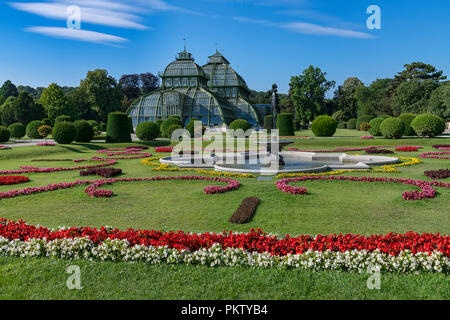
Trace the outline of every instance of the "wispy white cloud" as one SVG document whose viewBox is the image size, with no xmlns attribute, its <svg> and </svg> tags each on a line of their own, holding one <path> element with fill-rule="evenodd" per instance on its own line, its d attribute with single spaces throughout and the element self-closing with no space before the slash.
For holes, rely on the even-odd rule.
<svg viewBox="0 0 450 320">
<path fill-rule="evenodd" d="M 78 30 L 66 28 L 58 27 L 46 27 L 37 26 L 33 27 L 26 28 L 27 31 L 44 35 L 57 38 L 62 38 L 80 41 L 96 43 L 107 44 L 122 44 L 128 41 L 127 39 L 120 37 L 108 34 L 85 30 Z"/>
</svg>

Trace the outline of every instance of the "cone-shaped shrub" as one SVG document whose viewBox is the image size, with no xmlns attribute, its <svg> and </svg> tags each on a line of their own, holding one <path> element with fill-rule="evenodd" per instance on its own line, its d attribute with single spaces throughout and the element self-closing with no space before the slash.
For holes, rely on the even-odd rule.
<svg viewBox="0 0 450 320">
<path fill-rule="evenodd" d="M 420 114 L 411 122 L 411 126 L 415 132 L 418 136 L 427 137 L 432 137 L 441 134 L 445 129 L 445 121 L 441 118 L 435 115 L 431 114 Z"/>
<path fill-rule="evenodd" d="M 38 120 L 34 120 L 29 123 L 28 124 L 26 128 L 26 134 L 29 138 L 36 139 L 40 139 L 41 137 L 38 132 L 38 128 L 43 125 L 44 125 L 42 121 Z"/>
<path fill-rule="evenodd" d="M 77 134 L 77 132 L 76 128 L 73 123 L 69 122 L 60 122 L 54 125 L 56 126 L 54 127 L 52 132 L 52 136 L 55 141 L 60 144 L 68 144 L 72 143 L 75 139 Z"/>
<path fill-rule="evenodd" d="M 276 123 L 277 127 L 278 130 L 279 128 L 279 135 L 282 136 L 293 136 L 295 135 L 293 118 L 292 114 L 286 113 L 281 113 L 277 115 Z"/>
<path fill-rule="evenodd" d="M 398 118 L 392 117 L 386 119 L 381 123 L 380 128 L 381 133 L 385 138 L 392 139 L 392 138 L 397 139 L 401 138 L 403 134 L 405 129 L 405 125 L 403 121 Z"/>
<path fill-rule="evenodd" d="M 12 123 L 8 128 L 11 134 L 11 137 L 17 139 L 19 139 L 25 136 L 26 132 L 26 127 L 21 123 Z"/>
<path fill-rule="evenodd" d="M 322 115 L 322 116 L 317 117 L 313 122 L 311 126 L 312 132 L 313 132 L 315 136 L 324 137 L 330 137 L 334 135 L 336 131 L 337 127 L 337 122 L 330 116 L 326 115 Z"/>
<path fill-rule="evenodd" d="M 119 112 L 112 112 L 108 114 L 107 126 L 106 133 L 107 131 L 106 142 L 112 143 L 127 142 L 131 142 L 131 138 L 130 127 L 127 113 Z"/>
<path fill-rule="evenodd" d="M 76 129 L 76 134 L 75 141 L 78 142 L 90 142 L 94 136 L 94 132 L 93 128 L 89 123 L 88 121 L 84 120 L 78 120 L 73 123 Z"/>
<path fill-rule="evenodd" d="M 159 126 L 154 122 L 148 121 L 144 122 L 142 122 L 137 125 L 136 130 L 136 134 L 139 139 L 143 141 L 150 141 L 154 140 L 159 136 L 160 132 Z"/>
</svg>

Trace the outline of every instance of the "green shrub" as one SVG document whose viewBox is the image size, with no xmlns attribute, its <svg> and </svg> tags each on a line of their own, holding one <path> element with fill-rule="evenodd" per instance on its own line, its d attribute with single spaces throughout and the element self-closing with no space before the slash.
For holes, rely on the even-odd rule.
<svg viewBox="0 0 450 320">
<path fill-rule="evenodd" d="M 371 120 L 369 123 L 371 127 L 370 126 L 369 133 L 373 136 L 382 136 L 382 134 L 380 130 L 380 126 L 381 124 L 385 119 L 386 118 L 378 117 L 376 118 Z"/>
<path fill-rule="evenodd" d="M 236 130 L 241 129 L 245 132 L 253 127 L 248 123 L 247 120 L 241 119 L 236 119 L 229 125 L 229 129 Z"/>
<path fill-rule="evenodd" d="M 1 143 L 6 142 L 8 142 L 10 138 L 10 134 L 11 136 L 9 129 L 4 126 L 0 126 L 0 141 Z"/>
<path fill-rule="evenodd" d="M 73 123 L 76 129 L 76 136 L 74 140 L 77 142 L 89 142 L 93 139 L 94 135 L 94 130 L 92 126 L 90 125 L 88 121 L 84 120 L 78 120 Z"/>
<path fill-rule="evenodd" d="M 445 121 L 441 118 L 435 115 L 431 114 L 420 114 L 411 122 L 411 126 L 417 135 L 423 137 L 432 137 L 441 134 L 445 129 Z"/>
<path fill-rule="evenodd" d="M 26 128 L 26 134 L 29 138 L 36 139 L 40 139 L 41 137 L 37 131 L 40 126 L 44 125 L 42 121 L 38 120 L 34 120 L 29 123 L 28 124 Z"/>
<path fill-rule="evenodd" d="M 97 121 L 93 120 L 88 120 L 87 122 L 90 124 L 94 131 L 100 131 L 100 125 Z"/>
<path fill-rule="evenodd" d="M 168 132 L 168 128 L 173 125 L 176 124 L 181 126 L 181 123 L 179 119 L 175 117 L 172 116 L 162 122 L 161 125 L 160 130 L 163 137 L 169 138 L 171 137 L 171 133 Z"/>
<path fill-rule="evenodd" d="M 325 115 L 323 115 L 318 117 L 312 122 L 311 129 L 315 136 L 324 137 L 330 137 L 334 135 L 336 131 L 337 127 L 337 122 L 331 116 Z"/>
<path fill-rule="evenodd" d="M 350 129 L 354 130 L 356 129 L 356 125 L 357 119 L 351 118 L 353 119 L 349 119 L 347 123 L 347 129 Z"/>
<path fill-rule="evenodd" d="M 101 122 L 99 125 L 99 130 L 102 132 L 106 132 L 107 126 L 105 123 Z"/>
<path fill-rule="evenodd" d="M 273 128 L 273 116 L 271 115 L 266 115 L 264 118 L 263 128 L 267 130 L 268 133 L 270 133 L 272 128 Z"/>
<path fill-rule="evenodd" d="M 406 113 L 399 115 L 399 119 L 400 119 L 404 122 L 405 126 L 405 129 L 404 136 L 414 136 L 416 135 L 415 131 L 411 128 L 411 123 L 417 116 L 417 114 Z"/>
<path fill-rule="evenodd" d="M 57 117 L 56 117 L 54 122 L 55 126 L 57 123 L 64 122 L 71 122 L 71 117 L 67 115 L 62 115 Z"/>
<path fill-rule="evenodd" d="M 20 139 L 25 136 L 26 132 L 26 127 L 21 123 L 14 123 L 10 125 L 9 126 L 8 128 L 10 132 L 12 138 L 19 139 Z"/>
<path fill-rule="evenodd" d="M 338 123 L 345 122 L 345 113 L 341 110 L 336 111 L 332 116 L 334 120 L 335 119 Z"/>
<path fill-rule="evenodd" d="M 52 132 L 52 127 L 47 125 L 43 125 L 39 127 L 38 130 L 37 130 L 41 138 L 47 138 Z"/>
<path fill-rule="evenodd" d="M 294 123 L 292 114 L 288 113 L 281 113 L 277 115 L 276 121 L 277 129 L 279 129 L 279 135 L 282 136 L 293 136 L 295 135 L 294 128 Z"/>
<path fill-rule="evenodd" d="M 134 131 L 132 119 L 131 117 L 128 117 L 129 121 L 130 131 L 130 133 L 134 133 Z"/>
<path fill-rule="evenodd" d="M 183 127 L 179 124 L 173 124 L 171 125 L 170 125 L 166 132 L 167 132 L 168 137 L 171 138 L 174 131 L 178 129 L 183 129 Z"/>
<path fill-rule="evenodd" d="M 380 115 L 376 118 L 388 119 L 387 118 L 393 117 L 391 115 L 383 114 L 384 115 Z"/>
<path fill-rule="evenodd" d="M 53 127 L 54 124 L 52 120 L 48 118 L 43 118 L 45 119 L 42 119 L 43 124 L 48 126 Z"/>
<path fill-rule="evenodd" d="M 146 122 L 142 122 L 137 125 L 136 130 L 136 134 L 139 139 L 143 141 L 150 141 L 154 140 L 159 136 L 160 132 L 159 126 L 155 122 L 147 121 Z"/>
<path fill-rule="evenodd" d="M 199 120 L 195 118 L 191 118 L 189 122 L 186 127 L 186 130 L 188 130 L 192 139 L 195 135 L 195 121 L 199 121 Z M 203 125 L 201 128 L 201 132 L 200 132 L 197 134 L 203 135 L 206 130 L 206 129 Z"/>
<path fill-rule="evenodd" d="M 380 126 L 380 129 L 381 133 L 385 138 L 392 139 L 392 138 L 397 139 L 401 138 L 403 134 L 405 129 L 405 125 L 401 119 L 393 117 L 389 117 L 391 118 L 384 119 Z"/>
<path fill-rule="evenodd" d="M 131 138 L 130 127 L 127 113 L 119 112 L 112 112 L 108 114 L 107 127 L 106 131 L 107 133 L 106 138 L 106 142 L 116 143 L 123 142 L 132 142 Z"/>
<path fill-rule="evenodd" d="M 161 131 L 161 124 L 162 124 L 164 120 L 160 119 L 158 119 L 157 118 L 156 123 L 159 127 Z"/>
<path fill-rule="evenodd" d="M 361 124 L 364 122 L 368 122 L 369 123 L 374 117 L 370 115 L 363 115 L 359 117 L 356 122 L 356 129 L 360 131 Z"/>
<path fill-rule="evenodd" d="M 339 123 L 338 124 L 338 128 L 341 129 L 346 129 L 347 127 L 347 122 L 341 122 Z"/>
<path fill-rule="evenodd" d="M 360 131 L 368 131 L 371 127 L 369 122 L 364 122 L 362 123 L 361 123 L 360 127 Z"/>
<path fill-rule="evenodd" d="M 76 137 L 77 133 L 76 127 L 70 122 L 58 122 L 60 123 L 56 123 L 54 128 L 53 129 L 52 136 L 55 141 L 60 144 L 69 144 L 73 142 Z"/>
</svg>

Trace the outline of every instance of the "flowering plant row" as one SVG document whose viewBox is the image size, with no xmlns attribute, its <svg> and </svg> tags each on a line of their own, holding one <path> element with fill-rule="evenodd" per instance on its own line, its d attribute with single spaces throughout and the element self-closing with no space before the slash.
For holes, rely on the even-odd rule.
<svg viewBox="0 0 450 320">
<path fill-rule="evenodd" d="M 87 176 L 94 175 L 98 175 L 102 177 L 108 178 L 122 174 L 122 170 L 118 168 L 92 168 L 85 171 L 80 171 L 80 176 Z"/>
<path fill-rule="evenodd" d="M 426 171 L 424 172 L 425 176 L 426 176 L 432 179 L 444 179 L 450 177 L 450 170 L 448 169 L 442 169 L 440 170 L 434 170 Z"/>
<path fill-rule="evenodd" d="M 25 176 L 0 176 L 0 185 L 10 185 L 28 182 L 30 181 L 29 177 Z"/>
<path fill-rule="evenodd" d="M 385 149 L 378 149 L 372 148 L 374 149 L 367 149 L 364 151 L 368 154 L 393 154 L 395 153 L 391 150 Z"/>
<path fill-rule="evenodd" d="M 104 185 L 108 185 L 119 182 L 132 182 L 155 181 L 182 180 L 198 180 L 220 182 L 228 183 L 225 187 L 215 185 L 204 187 L 204 194 L 211 194 L 222 193 L 238 189 L 241 185 L 238 181 L 226 178 L 197 176 L 170 176 L 166 177 L 122 178 L 111 179 L 89 180 L 78 180 L 71 182 L 65 182 L 48 185 L 40 187 L 30 187 L 22 189 L 16 189 L 4 192 L 0 192 L 0 199 L 9 198 L 13 198 L 18 196 L 27 195 L 58 190 L 71 188 L 83 184 L 89 184 L 89 186 L 83 191 L 92 197 L 109 197 L 113 195 L 112 191 L 101 189 L 97 189 Z"/>
<path fill-rule="evenodd" d="M 364 182 L 392 182 L 413 185 L 419 187 L 422 191 L 408 191 L 403 193 L 402 198 L 405 200 L 417 200 L 435 198 L 436 194 L 436 190 L 431 186 L 437 186 L 446 188 L 450 188 L 450 183 L 436 182 L 431 182 L 418 180 L 399 178 L 388 178 L 366 177 L 333 176 L 301 176 L 303 177 L 287 178 L 277 181 L 276 187 L 283 192 L 295 195 L 298 194 L 306 194 L 308 190 L 304 187 L 298 187 L 289 185 L 289 183 L 301 181 L 326 180 L 336 181 L 337 180 L 343 181 Z"/>
<path fill-rule="evenodd" d="M 6 146 L 0 145 L 0 150 L 8 150 L 12 148 L 8 146 Z"/>
<path fill-rule="evenodd" d="M 143 146 L 134 146 L 132 147 L 122 148 L 97 150 L 96 152 L 108 155 L 105 157 L 92 157 L 92 160 L 99 161 L 113 160 L 126 159 L 136 159 L 150 157 L 152 156 L 152 153 L 141 152 L 149 147 Z"/>
<path fill-rule="evenodd" d="M 443 155 L 449 155 L 450 153 L 450 151 L 444 151 L 440 152 L 429 152 L 420 154 L 419 157 L 425 158 L 436 159 L 450 159 L 450 157 Z"/>
<path fill-rule="evenodd" d="M 0 170 L 0 174 L 12 174 L 35 173 L 45 173 L 54 172 L 67 171 L 78 170 L 76 171 L 83 170 L 93 168 L 98 168 L 110 166 L 115 164 L 118 162 L 115 160 L 95 160 L 98 161 L 105 161 L 106 163 L 84 166 L 71 167 L 67 168 L 63 167 L 59 167 L 51 168 L 53 167 L 45 168 L 41 168 L 30 166 L 21 166 L 20 169 L 16 170 Z"/>
<path fill-rule="evenodd" d="M 75 259 L 88 259 L 106 261 L 141 261 L 149 263 L 181 263 L 234 266 L 241 265 L 256 267 L 281 267 L 302 268 L 312 270 L 332 270 L 365 271 L 369 265 L 378 267 L 380 271 L 395 272 L 414 272 L 419 271 L 448 273 L 450 262 L 450 237 L 438 234 L 419 234 L 411 231 L 405 234 L 390 233 L 385 235 L 318 235 L 314 237 L 307 235 L 278 237 L 264 233 L 257 229 L 251 229 L 249 233 L 236 233 L 230 232 L 197 234 L 181 232 L 166 232 L 151 230 L 139 230 L 129 229 L 125 231 L 103 227 L 99 229 L 87 227 L 51 229 L 29 225 L 22 221 L 16 222 L 0 218 L 0 255 L 44 257 Z"/>
<path fill-rule="evenodd" d="M 395 151 L 406 152 L 413 152 L 417 151 L 421 148 L 423 147 L 417 146 L 397 146 L 395 149 Z"/>
<path fill-rule="evenodd" d="M 446 148 L 450 148 L 450 144 L 436 144 L 432 146 L 433 148 L 438 149 Z"/>
<path fill-rule="evenodd" d="M 56 144 L 51 142 L 41 142 L 36 144 L 38 146 L 56 146 Z"/>
<path fill-rule="evenodd" d="M 360 136 L 360 139 L 374 139 L 374 137 L 372 136 Z"/>
<path fill-rule="evenodd" d="M 173 147 L 156 147 L 154 148 L 157 153 L 169 153 L 173 151 Z"/>
</svg>

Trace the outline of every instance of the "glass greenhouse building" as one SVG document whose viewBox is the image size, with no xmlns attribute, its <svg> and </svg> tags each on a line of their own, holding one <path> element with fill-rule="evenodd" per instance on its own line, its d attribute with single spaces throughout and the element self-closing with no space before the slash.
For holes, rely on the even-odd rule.
<svg viewBox="0 0 450 320">
<path fill-rule="evenodd" d="M 196 64 L 192 55 L 185 50 L 179 53 L 177 59 L 167 66 L 164 72 L 159 74 L 162 79 L 162 84 L 160 88 L 135 100 L 127 111 L 132 120 L 134 127 L 141 122 L 148 121 L 155 121 L 159 119 L 166 119 L 170 116 L 178 116 L 186 126 L 192 117 L 197 119 L 207 126 L 219 126 L 224 124 L 229 125 L 234 119 L 244 119 L 254 126 L 262 125 L 261 117 L 254 106 L 249 101 L 249 90 L 244 80 L 230 65 L 227 59 L 218 51 L 210 57 L 208 63 L 202 67 Z"/>
</svg>

